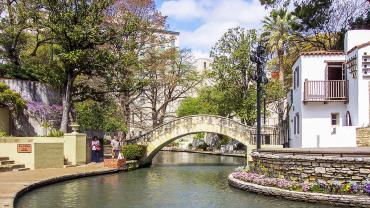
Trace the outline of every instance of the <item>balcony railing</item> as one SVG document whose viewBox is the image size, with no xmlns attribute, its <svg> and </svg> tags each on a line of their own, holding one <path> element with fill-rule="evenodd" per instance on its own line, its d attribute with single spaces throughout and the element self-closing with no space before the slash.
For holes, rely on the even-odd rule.
<svg viewBox="0 0 370 208">
<path fill-rule="evenodd" d="M 304 102 L 344 102 L 348 101 L 348 82 L 347 80 L 343 80 L 321 81 L 310 81 L 306 80 L 304 83 Z"/>
</svg>

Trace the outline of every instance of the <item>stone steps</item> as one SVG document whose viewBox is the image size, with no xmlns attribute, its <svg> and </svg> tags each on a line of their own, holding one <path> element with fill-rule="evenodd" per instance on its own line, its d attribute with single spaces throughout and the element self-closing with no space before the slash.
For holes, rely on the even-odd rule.
<svg viewBox="0 0 370 208">
<path fill-rule="evenodd" d="M 0 161 L 4 161 L 9 160 L 9 157 L 1 157 L 0 155 Z"/>
<path fill-rule="evenodd" d="M 14 164 L 16 162 L 12 160 L 2 160 L 4 161 L 0 161 L 0 165 Z"/>
<path fill-rule="evenodd" d="M 25 168 L 16 168 L 12 170 L 14 171 L 26 171 L 31 169 L 27 168 L 23 167 Z"/>
<path fill-rule="evenodd" d="M 0 157 L 0 172 L 16 171 L 20 171 L 29 170 L 29 168 L 25 168 L 25 165 L 23 164 L 15 164 L 15 161 L 13 160 L 9 160 L 9 157 Z"/>
</svg>

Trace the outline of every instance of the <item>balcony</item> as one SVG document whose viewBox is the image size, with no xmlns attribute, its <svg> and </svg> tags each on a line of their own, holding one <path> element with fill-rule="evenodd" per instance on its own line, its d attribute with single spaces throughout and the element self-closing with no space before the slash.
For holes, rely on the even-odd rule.
<svg viewBox="0 0 370 208">
<path fill-rule="evenodd" d="M 320 81 L 310 81 L 306 80 L 304 83 L 304 102 L 325 102 L 323 103 L 330 102 L 347 102 L 348 100 L 348 81 L 346 80 L 342 80 Z"/>
</svg>

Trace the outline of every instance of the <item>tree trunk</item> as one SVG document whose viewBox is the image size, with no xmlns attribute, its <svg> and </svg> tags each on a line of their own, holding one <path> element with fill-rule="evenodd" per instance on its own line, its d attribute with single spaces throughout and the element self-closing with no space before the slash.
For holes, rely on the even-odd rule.
<svg viewBox="0 0 370 208">
<path fill-rule="evenodd" d="M 284 118 L 284 102 L 283 100 L 279 100 L 278 103 L 278 125 L 280 141 L 281 141 L 281 138 L 283 138 L 285 134 L 284 133 L 284 124 L 283 126 Z M 277 51 L 278 58 L 279 76 L 279 80 L 283 87 L 285 86 L 285 73 L 283 65 L 284 51 L 280 49 L 280 50 Z"/>
<path fill-rule="evenodd" d="M 129 100 L 130 98 L 128 94 L 128 92 L 124 92 L 119 98 L 121 107 L 123 110 L 123 115 L 124 113 L 123 119 L 127 129 L 127 132 L 124 132 L 123 135 L 123 139 L 128 139 L 126 135 L 130 133 L 131 122 L 130 124 L 131 111 L 130 104 Z"/>
<path fill-rule="evenodd" d="M 71 108 L 71 98 L 73 83 L 74 80 L 72 72 L 68 72 L 67 75 L 67 79 L 64 86 L 63 103 L 62 121 L 61 122 L 60 131 L 62 131 L 66 133 L 68 128 L 68 124 L 69 118 L 68 120 L 70 110 Z"/>
<path fill-rule="evenodd" d="M 284 52 L 282 50 L 278 50 L 277 53 L 278 57 L 278 61 L 279 75 L 279 80 L 282 84 L 283 86 L 285 85 L 284 80 L 285 82 L 284 72 L 285 74 L 283 64 L 283 58 Z"/>
</svg>

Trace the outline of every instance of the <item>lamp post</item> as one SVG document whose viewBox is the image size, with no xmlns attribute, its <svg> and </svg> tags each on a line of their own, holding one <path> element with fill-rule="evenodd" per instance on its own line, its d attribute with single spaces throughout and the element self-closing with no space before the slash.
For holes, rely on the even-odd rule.
<svg viewBox="0 0 370 208">
<path fill-rule="evenodd" d="M 257 143 L 257 151 L 261 149 L 261 107 L 262 89 L 263 91 L 261 84 L 267 84 L 268 82 L 264 70 L 264 66 L 266 59 L 266 53 L 265 48 L 261 42 L 260 41 L 255 52 L 250 57 L 251 61 L 255 63 L 256 63 L 256 68 L 254 79 L 256 81 L 257 85 L 257 114 Z"/>
</svg>

